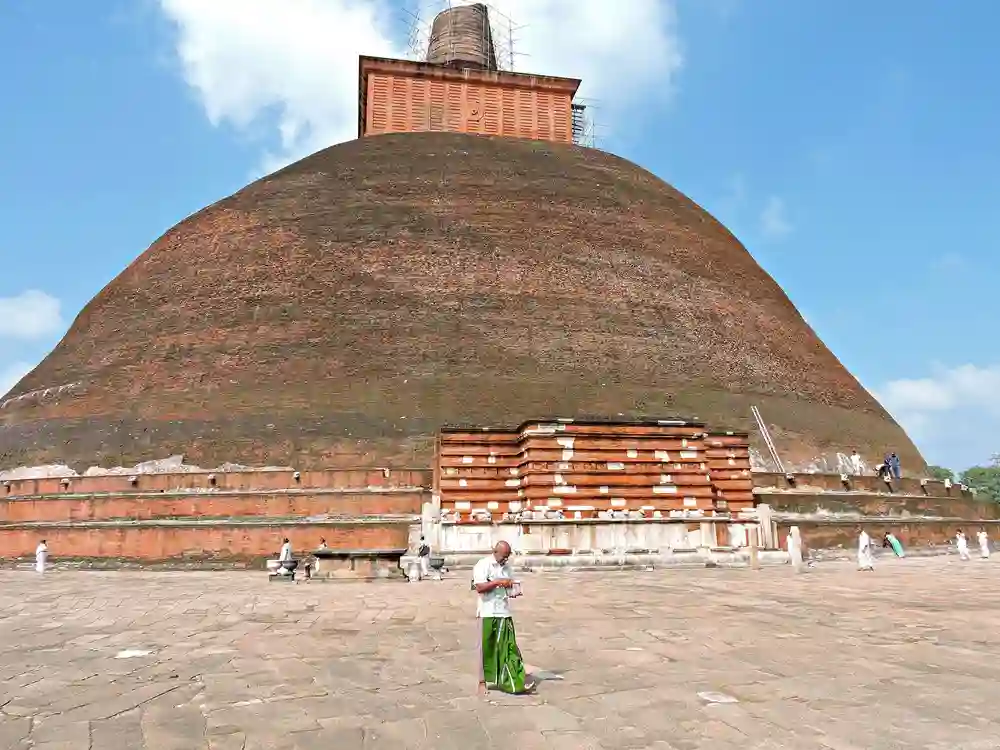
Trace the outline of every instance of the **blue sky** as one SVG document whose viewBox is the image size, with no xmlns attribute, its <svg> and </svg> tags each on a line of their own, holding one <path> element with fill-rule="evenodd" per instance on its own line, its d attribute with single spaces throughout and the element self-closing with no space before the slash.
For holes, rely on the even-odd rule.
<svg viewBox="0 0 1000 750">
<path fill-rule="evenodd" d="M 870 3 L 809 0 L 573 0 L 496 0 L 523 27 L 517 34 L 518 69 L 581 76 L 596 107 L 599 145 L 640 163 L 697 200 L 727 224 L 786 291 L 833 351 L 911 432 L 929 460 L 962 469 L 1000 452 L 1000 353 L 997 349 L 1000 226 L 991 211 L 1000 196 L 1000 110 L 994 30 L 1000 23 L 1000 4 L 987 1 L 878 0 Z M 0 391 L 48 353 L 84 304 L 165 230 L 197 209 L 232 192 L 269 169 L 353 134 L 357 53 L 404 54 L 407 16 L 387 0 L 5 0 L 0 15 L 0 81 L 4 91 L 3 137 L 0 141 L 0 346 Z"/>
</svg>

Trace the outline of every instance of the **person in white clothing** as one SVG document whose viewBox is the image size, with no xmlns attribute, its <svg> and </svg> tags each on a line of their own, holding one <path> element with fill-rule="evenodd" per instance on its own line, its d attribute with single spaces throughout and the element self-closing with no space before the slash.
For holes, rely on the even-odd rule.
<svg viewBox="0 0 1000 750">
<path fill-rule="evenodd" d="M 288 538 L 284 538 L 282 546 L 279 555 L 279 561 L 282 562 L 293 560 L 292 547 Z M 294 575 L 294 571 L 290 570 L 283 565 L 278 570 L 279 575 L 292 576 Z"/>
<path fill-rule="evenodd" d="M 863 528 L 859 527 L 858 548 L 857 557 L 858 555 L 858 569 L 861 571 L 874 571 L 874 557 L 872 551 L 871 538 Z"/>
<path fill-rule="evenodd" d="M 513 580 L 511 570 L 507 563 L 511 553 L 511 546 L 502 540 L 495 546 L 492 554 L 481 559 L 475 566 L 473 572 L 472 588 L 478 595 L 477 609 L 479 652 L 479 692 L 484 695 L 490 685 L 506 693 L 521 694 L 533 691 L 534 684 L 526 681 L 525 669 L 521 653 L 517 645 L 515 632 L 509 604 L 509 599 L 519 594 L 519 585 Z"/>
<path fill-rule="evenodd" d="M 851 467 L 854 475 L 859 476 L 863 475 L 863 462 L 861 457 L 855 449 L 851 454 L 850 459 Z"/>
<path fill-rule="evenodd" d="M 965 561 L 970 560 L 968 549 L 968 545 L 966 537 L 963 531 L 960 528 L 957 532 L 955 537 L 957 550 L 961 560 Z"/>
<path fill-rule="evenodd" d="M 46 540 L 42 539 L 37 546 L 35 554 L 36 556 L 36 571 L 39 573 L 44 573 L 48 555 L 48 550 Z"/>
<path fill-rule="evenodd" d="M 990 544 L 988 535 L 985 528 L 981 528 L 977 534 L 978 543 L 980 548 L 981 558 L 986 559 L 990 558 Z"/>
</svg>

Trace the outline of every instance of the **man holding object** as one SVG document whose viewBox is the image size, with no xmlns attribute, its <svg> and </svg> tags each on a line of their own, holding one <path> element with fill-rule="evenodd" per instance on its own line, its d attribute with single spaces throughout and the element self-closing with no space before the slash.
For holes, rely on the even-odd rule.
<svg viewBox="0 0 1000 750">
<path fill-rule="evenodd" d="M 473 571 L 473 587 L 478 594 L 477 617 L 479 624 L 479 693 L 485 694 L 489 685 L 507 693 L 518 694 L 530 692 L 534 687 L 533 683 L 525 684 L 525 668 L 517 643 L 509 606 L 510 591 L 515 585 L 507 562 L 511 553 L 511 546 L 502 540 L 494 547 L 493 554 L 485 557 L 476 564 Z"/>
</svg>

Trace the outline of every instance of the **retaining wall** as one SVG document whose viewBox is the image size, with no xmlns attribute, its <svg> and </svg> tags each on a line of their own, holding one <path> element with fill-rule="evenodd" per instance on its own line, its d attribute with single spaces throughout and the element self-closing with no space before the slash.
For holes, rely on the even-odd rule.
<svg viewBox="0 0 1000 750">
<path fill-rule="evenodd" d="M 42 495 L 138 492 L 163 492 L 185 490 L 202 490 L 262 491 L 286 489 L 359 489 L 371 487 L 431 487 L 433 470 L 421 468 L 358 468 L 297 472 L 290 470 L 256 470 L 229 472 L 193 472 L 101 475 L 7 480 L 0 484 L 0 497 L 33 496 Z"/>
<path fill-rule="evenodd" d="M 331 515 L 346 516 L 365 516 L 385 514 L 419 514 L 422 502 L 428 495 L 418 488 L 386 488 L 358 491 L 225 492 L 192 494 L 178 492 L 154 494 L 141 493 L 96 495 L 61 495 L 41 497 L 0 498 L 0 523 L 59 522 L 94 520 L 136 520 L 182 518 L 220 519 L 246 517 L 270 518 L 275 517 Z"/>
<path fill-rule="evenodd" d="M 958 529 L 963 529 L 970 541 L 970 550 L 975 544 L 975 533 L 981 526 L 985 528 L 994 542 L 1000 541 L 1000 520 L 979 521 L 971 522 L 965 519 L 906 519 L 892 520 L 873 518 L 859 519 L 827 519 L 779 520 L 778 525 L 779 537 L 783 545 L 792 525 L 798 526 L 807 547 L 814 550 L 840 548 L 852 554 L 857 549 L 858 527 L 862 526 L 875 542 L 879 543 L 884 534 L 890 531 L 897 536 L 905 548 L 939 547 L 951 544 Z"/>
<path fill-rule="evenodd" d="M 333 549 L 405 549 L 408 545 L 410 529 L 413 519 L 405 517 L 362 521 L 275 519 L 272 523 L 258 519 L 237 521 L 170 521 L 47 523 L 21 524 L 0 527 L 0 548 L 3 559 L 31 558 L 40 539 L 46 539 L 52 562 L 66 560 L 110 559 L 148 563 L 210 561 L 241 562 L 263 565 L 263 560 L 277 555 L 285 537 L 289 538 L 297 554 L 318 547 L 321 538 Z"/>
</svg>

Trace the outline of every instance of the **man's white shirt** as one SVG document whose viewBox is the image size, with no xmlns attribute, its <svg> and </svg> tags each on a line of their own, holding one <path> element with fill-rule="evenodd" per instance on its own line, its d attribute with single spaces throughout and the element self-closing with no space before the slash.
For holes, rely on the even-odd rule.
<svg viewBox="0 0 1000 750">
<path fill-rule="evenodd" d="M 509 599 L 507 589 L 499 587 L 484 594 L 478 594 L 477 618 L 492 617 L 510 617 Z M 493 556 L 489 555 L 476 563 L 473 572 L 473 581 L 476 585 L 502 579 L 509 579 L 513 577 L 509 566 L 499 564 Z"/>
</svg>

